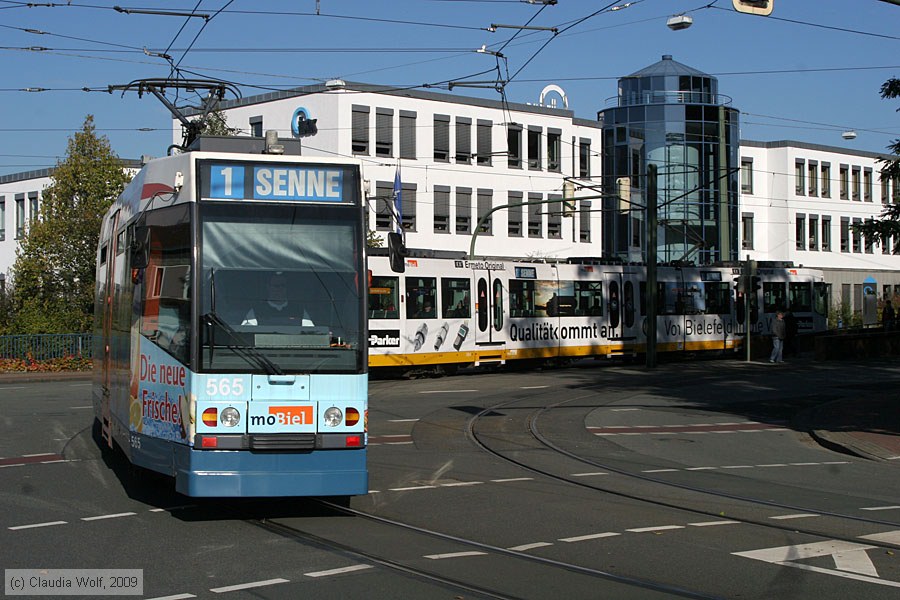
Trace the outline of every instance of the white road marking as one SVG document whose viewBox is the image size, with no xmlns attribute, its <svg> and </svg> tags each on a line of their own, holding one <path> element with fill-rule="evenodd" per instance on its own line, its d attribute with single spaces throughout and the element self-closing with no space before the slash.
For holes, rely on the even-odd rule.
<svg viewBox="0 0 900 600">
<path fill-rule="evenodd" d="M 396 423 L 411 422 L 416 422 L 420 420 L 418 419 L 396 419 L 392 420 L 388 420 L 388 422 Z"/>
<path fill-rule="evenodd" d="M 315 572 L 305 573 L 305 576 L 314 578 L 323 577 L 359 571 L 374 568 L 372 565 L 367 565 L 361 564 L 347 567 Z"/>
<path fill-rule="evenodd" d="M 638 528 L 626 529 L 626 531 L 636 533 L 654 532 L 668 530 L 683 529 L 686 527 L 679 525 L 668 525 L 666 526 L 658 526 Z"/>
<path fill-rule="evenodd" d="M 12 390 L 25 389 L 25 387 L 23 386 L 17 386 L 13 387 L 5 386 L 4 387 L 0 387 L 0 390 Z"/>
<path fill-rule="evenodd" d="M 466 551 L 462 552 L 450 553 L 430 555 L 426 555 L 423 557 L 433 560 L 439 560 L 443 559 L 486 555 L 486 552 L 474 551 Z"/>
<path fill-rule="evenodd" d="M 399 488 L 389 488 L 389 491 L 409 491 L 427 489 L 434 489 L 438 486 L 430 485 L 424 486 L 415 486 Z"/>
<path fill-rule="evenodd" d="M 726 466 L 723 466 L 720 468 L 725 469 L 742 469 L 753 468 L 753 466 L 751 465 L 730 465 Z"/>
<path fill-rule="evenodd" d="M 67 521 L 54 521 L 52 522 L 48 522 L 17 526 L 8 527 L 9 530 L 20 530 L 34 528 L 38 528 L 58 525 L 67 524 Z"/>
<path fill-rule="evenodd" d="M 55 456 L 55 454 L 51 453 L 38 453 L 36 454 L 30 454 L 22 455 L 21 458 L 27 458 L 45 456 Z"/>
<path fill-rule="evenodd" d="M 94 384 L 90 383 L 79 383 L 77 384 L 71 384 L 68 386 L 73 387 L 90 387 Z"/>
<path fill-rule="evenodd" d="M 507 548 L 508 550 L 513 551 L 522 552 L 542 547 L 551 546 L 554 544 L 547 542 L 536 542 L 534 543 L 526 544 L 518 546 Z"/>
<path fill-rule="evenodd" d="M 538 386 L 521 386 L 520 389 L 542 389 L 550 387 L 551 386 L 545 385 L 540 385 Z"/>
<path fill-rule="evenodd" d="M 644 473 L 656 473 L 671 472 L 675 472 L 680 471 L 677 469 L 668 468 L 664 469 L 659 469 L 647 470 L 641 471 Z"/>
<path fill-rule="evenodd" d="M 70 409 L 90 409 L 93 407 L 91 406 L 71 406 Z"/>
<path fill-rule="evenodd" d="M 215 593 L 225 593 L 235 591 L 255 588 L 289 582 L 289 579 L 278 578 L 266 580 L 216 588 L 212 588 L 208 591 Z"/>
<path fill-rule="evenodd" d="M 560 538 L 558 541 L 569 543 L 571 543 L 592 540 L 597 539 L 618 536 L 622 534 L 614 532 L 604 532 L 602 533 L 584 535 L 566 538 Z"/>
<path fill-rule="evenodd" d="M 440 484 L 440 487 L 458 487 L 478 485 L 484 483 L 479 481 L 471 481 L 469 482 L 462 482 L 446 483 Z"/>
<path fill-rule="evenodd" d="M 784 467 L 789 466 L 785 463 L 774 463 L 772 464 L 764 464 L 756 465 L 756 466 L 761 468 L 776 467 Z"/>
<path fill-rule="evenodd" d="M 441 394 L 448 393 L 446 394 L 465 393 L 473 393 L 478 392 L 478 390 L 472 389 L 462 389 L 460 390 L 439 390 L 421 391 L 417 393 L 422 394 Z"/>
<path fill-rule="evenodd" d="M 706 466 L 704 467 L 692 467 L 684 469 L 687 471 L 713 470 L 717 470 L 719 467 L 710 466 Z"/>
<path fill-rule="evenodd" d="M 860 510 L 871 511 L 892 510 L 896 509 L 900 509 L 900 505 L 892 505 L 888 506 L 864 507 Z"/>
<path fill-rule="evenodd" d="M 604 472 L 587 472 L 585 473 L 579 473 L 571 474 L 572 477 L 580 477 L 599 476 L 608 475 L 608 473 Z"/>
<path fill-rule="evenodd" d="M 529 477 L 521 477 L 519 478 L 515 478 L 499 479 L 491 480 L 491 482 L 500 483 L 510 482 L 527 481 L 531 481 L 534 479 Z"/>
<path fill-rule="evenodd" d="M 147 599 L 150 600 L 186 600 L 190 598 L 197 598 L 192 594 L 187 593 L 183 594 L 172 595 L 163 597 L 158 597 Z"/>
<path fill-rule="evenodd" d="M 797 514 L 792 514 L 784 515 L 769 517 L 770 519 L 777 520 L 787 520 L 805 518 L 819 517 L 821 515 L 809 513 L 799 513 Z"/>
<path fill-rule="evenodd" d="M 689 526 L 699 527 L 703 527 L 724 525 L 737 524 L 741 524 L 741 521 L 725 520 L 719 521 L 702 522 L 692 523 L 688 523 Z"/>
<path fill-rule="evenodd" d="M 610 412 L 621 412 L 638 411 L 642 409 L 637 408 L 614 408 L 610 410 L 612 411 Z"/>
<path fill-rule="evenodd" d="M 85 517 L 80 520 L 87 521 L 91 521 L 124 517 L 137 515 L 133 512 L 126 512 L 124 513 L 110 514 L 91 517 Z"/>
<path fill-rule="evenodd" d="M 861 538 L 879 542 L 883 542 L 898 545 L 900 545 L 900 530 L 895 530 L 886 532 L 885 532 L 860 536 Z"/>
</svg>

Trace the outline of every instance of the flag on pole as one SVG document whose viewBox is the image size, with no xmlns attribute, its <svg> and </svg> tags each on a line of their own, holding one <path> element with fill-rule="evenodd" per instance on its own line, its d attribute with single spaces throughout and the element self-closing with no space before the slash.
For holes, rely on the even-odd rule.
<svg viewBox="0 0 900 600">
<path fill-rule="evenodd" d="M 396 218 L 396 232 L 402 234 L 402 215 L 401 182 L 400 167 L 398 162 L 396 171 L 392 196 L 393 196 L 394 206 L 394 210 Z"/>
</svg>

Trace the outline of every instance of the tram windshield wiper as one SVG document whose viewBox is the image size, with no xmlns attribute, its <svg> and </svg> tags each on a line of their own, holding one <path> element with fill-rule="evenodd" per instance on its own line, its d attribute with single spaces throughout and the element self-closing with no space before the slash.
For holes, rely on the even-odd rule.
<svg viewBox="0 0 900 600">
<path fill-rule="evenodd" d="M 210 327 L 217 327 L 226 333 L 232 343 L 224 345 L 250 364 L 262 369 L 269 375 L 283 375 L 284 373 L 279 366 L 274 363 L 266 356 L 253 346 L 248 346 L 242 342 L 232 327 L 218 316 L 215 311 L 211 311 L 201 316 L 201 318 L 206 325 Z M 213 348 L 212 336 L 208 336 L 210 348 L 211 352 Z"/>
</svg>

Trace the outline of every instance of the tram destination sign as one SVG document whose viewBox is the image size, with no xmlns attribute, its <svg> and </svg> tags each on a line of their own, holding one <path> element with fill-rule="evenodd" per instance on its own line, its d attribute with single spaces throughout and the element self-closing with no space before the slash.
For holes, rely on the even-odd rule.
<svg viewBox="0 0 900 600">
<path fill-rule="evenodd" d="M 201 163 L 201 198 L 215 200 L 251 200 L 350 204 L 356 201 L 355 194 L 346 192 L 353 190 L 356 174 L 353 169 L 337 165 L 304 165 L 269 163 L 241 163 L 209 161 Z"/>
</svg>

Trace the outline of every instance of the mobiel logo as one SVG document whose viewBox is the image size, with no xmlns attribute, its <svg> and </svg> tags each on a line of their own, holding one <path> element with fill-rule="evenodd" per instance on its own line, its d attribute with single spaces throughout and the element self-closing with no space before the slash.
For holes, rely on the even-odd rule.
<svg viewBox="0 0 900 600">
<path fill-rule="evenodd" d="M 268 409 L 268 415 L 250 415 L 250 425 L 268 426 L 281 425 L 309 425 L 313 424 L 313 406 L 270 406 Z"/>
</svg>

